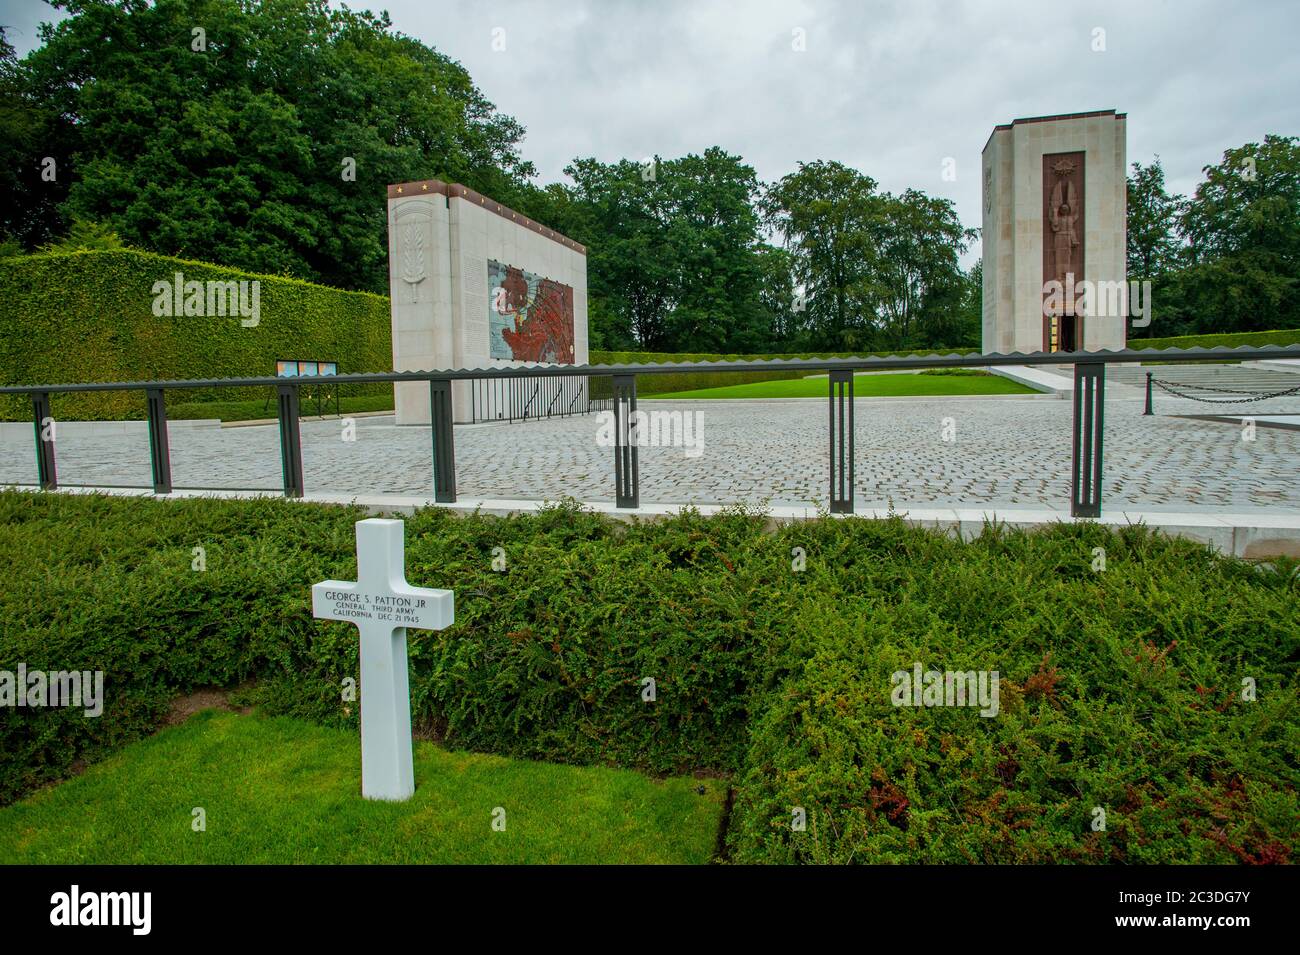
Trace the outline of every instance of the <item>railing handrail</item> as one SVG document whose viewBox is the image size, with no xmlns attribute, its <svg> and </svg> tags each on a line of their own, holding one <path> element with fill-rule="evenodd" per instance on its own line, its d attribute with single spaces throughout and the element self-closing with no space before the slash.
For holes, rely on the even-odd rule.
<svg viewBox="0 0 1300 955">
<path fill-rule="evenodd" d="M 1168 363 L 1263 358 L 1300 359 L 1300 346 L 1237 347 L 1122 351 L 906 356 L 828 359 L 788 359 L 637 365 L 532 366 L 503 369 L 466 369 L 344 375 L 334 378 L 338 383 L 424 382 L 430 391 L 434 498 L 439 504 L 456 502 L 452 380 L 477 379 L 508 379 L 513 422 L 518 379 L 611 377 L 612 397 L 587 404 L 607 404 L 614 416 L 615 507 L 639 507 L 637 375 L 680 372 L 780 370 L 828 370 L 830 513 L 854 513 L 854 371 L 862 370 L 1015 365 L 1073 365 L 1071 517 L 1100 518 L 1101 508 L 1106 365 L 1154 360 Z M 13 386 L 0 387 L 0 394 L 30 394 L 37 460 L 37 487 L 51 491 L 59 489 L 50 395 L 61 392 L 145 390 L 153 488 L 156 494 L 173 493 L 164 391 L 199 388 L 272 385 L 277 387 L 281 461 L 285 497 L 301 498 L 305 492 L 299 405 L 300 378 L 267 378 Z M 1152 374 L 1148 373 L 1145 415 L 1151 415 Z M 525 409 L 525 417 L 540 390 L 540 379 Z"/>
<path fill-rule="evenodd" d="M 530 396 L 523 409 L 522 414 L 523 419 L 527 419 L 530 410 L 533 402 L 536 398 L 540 390 L 540 380 L 535 385 L 532 395 Z"/>
<path fill-rule="evenodd" d="M 1117 364 L 1157 360 L 1161 362 L 1234 361 L 1257 359 L 1300 359 L 1300 346 L 1267 345 L 1232 348 L 1134 349 L 1067 352 L 991 353 L 816 359 L 777 359 L 614 365 L 576 365 L 465 369 L 434 369 L 408 372 L 358 373 L 330 376 L 333 383 L 352 384 L 442 380 L 498 379 L 579 376 L 597 377 L 704 372 L 883 370 L 896 369 L 1092 363 Z M 0 386 L 0 394 L 30 394 L 127 390 L 278 386 L 298 383 L 298 379 L 275 377 L 188 379 L 160 381 L 104 382 Z"/>
</svg>

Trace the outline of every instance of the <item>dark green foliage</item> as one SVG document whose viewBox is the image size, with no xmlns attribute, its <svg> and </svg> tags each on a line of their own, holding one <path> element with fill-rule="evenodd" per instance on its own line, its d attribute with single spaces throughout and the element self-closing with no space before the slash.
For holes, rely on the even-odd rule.
<svg viewBox="0 0 1300 955">
<path fill-rule="evenodd" d="M 806 295 L 805 308 L 794 316 L 795 338 L 815 347 L 852 349 L 974 343 L 978 338 L 978 322 L 971 323 L 969 313 L 976 283 L 959 267 L 959 257 L 977 234 L 962 227 L 952 202 L 910 188 L 898 195 L 879 192 L 875 179 L 839 162 L 799 162 L 798 169 L 767 187 L 759 204 L 766 224 L 781 238 L 791 257 L 794 279 Z"/>
<path fill-rule="evenodd" d="M 1177 236 L 1178 219 L 1185 209 L 1186 201 L 1167 192 L 1165 185 L 1165 172 L 1157 156 L 1154 161 L 1145 167 L 1136 162 L 1132 164 L 1132 175 L 1127 182 L 1127 211 L 1126 226 L 1128 279 L 1133 280 L 1156 280 L 1164 277 L 1179 267 L 1183 251 Z"/>
<path fill-rule="evenodd" d="M 338 290 L 287 278 L 250 274 L 205 263 L 185 261 L 132 250 L 33 255 L 5 260 L 0 276 L 5 333 L 0 339 L 0 383 L 23 384 L 274 376 L 276 359 L 336 360 L 342 373 L 388 371 L 392 369 L 389 305 L 387 297 Z M 238 316 L 155 316 L 153 283 L 172 280 L 179 270 L 187 281 L 260 281 L 260 324 L 245 328 Z M 116 419 L 142 416 L 145 398 L 138 392 L 95 392 L 53 396 L 53 412 L 58 419 Z M 170 402 L 264 398 L 267 389 L 224 389 L 207 394 L 191 391 L 167 395 Z M 32 412 L 27 396 L 4 396 L 0 398 L 0 417 L 25 421 Z M 392 394 L 389 385 L 354 385 L 351 394 Z"/>
<path fill-rule="evenodd" d="M 1146 167 L 1134 163 L 1128 191 L 1129 279 L 1152 281 L 1153 323 L 1145 330 L 1134 329 L 1130 337 L 1153 334 L 1241 333 L 1300 327 L 1296 291 L 1300 278 L 1300 137 L 1269 134 L 1262 140 L 1225 150 L 1221 163 L 1203 168 L 1204 178 L 1189 198 L 1167 194 L 1159 160 Z"/>
<path fill-rule="evenodd" d="M 736 861 L 1275 862 L 1293 855 L 1298 841 L 1300 602 L 1293 566 L 1257 567 L 1134 527 L 1115 534 L 1095 525 L 1059 526 L 1031 535 L 992 528 L 969 545 L 892 521 L 820 520 L 773 528 L 745 510 L 624 525 L 560 504 L 534 516 L 503 519 L 427 510 L 407 519 L 407 579 L 456 591 L 456 625 L 450 632 L 409 634 L 413 712 L 419 728 L 461 747 L 561 762 L 612 763 L 659 772 L 711 769 L 732 772 L 739 787 L 729 846 Z M 358 673 L 355 628 L 310 618 L 310 584 L 326 578 L 354 579 L 353 509 L 273 501 L 151 501 L 0 493 L 0 559 L 9 570 L 0 591 L 0 669 L 104 669 L 107 703 L 100 720 L 65 710 L 0 709 L 0 802 L 7 802 L 158 726 L 171 696 L 199 687 L 257 681 L 244 695 L 269 709 L 339 726 L 356 725 L 357 711 L 341 700 L 341 680 Z M 917 663 L 940 670 L 999 670 L 1001 714 L 990 720 L 969 709 L 892 707 L 889 675 Z M 791 832 L 790 811 L 807 810 L 808 831 Z M 1239 699 L 1247 675 L 1258 682 L 1258 702 Z M 1107 810 L 1107 832 L 1090 830 L 1095 805 Z M 205 548 L 206 571 L 192 571 L 193 547 Z M 1095 547 L 1106 548 L 1107 570 L 1092 571 Z M 645 677 L 656 680 L 656 702 L 641 700 Z M 806 552 L 806 570 L 791 570 L 795 547 Z M 506 554 L 505 572 L 491 569 L 496 547 Z"/>
<path fill-rule="evenodd" d="M 48 243 L 40 250 L 48 253 L 65 254 L 80 251 L 111 251 L 120 250 L 125 247 L 118 235 L 107 227 L 96 223 L 74 220 L 67 235 L 62 239 Z"/>
<path fill-rule="evenodd" d="M 0 85 L 19 105 L 0 115 L 0 128 L 13 136 L 0 149 L 18 178 L 17 214 L 0 216 L 0 226 L 22 237 L 52 231 L 52 205 L 63 218 L 82 218 L 110 225 L 129 244 L 156 252 L 375 292 L 386 290 L 385 194 L 387 184 L 431 177 L 461 182 L 514 206 L 525 192 L 535 169 L 517 153 L 524 129 L 489 103 L 460 64 L 393 28 L 386 14 L 330 8 L 323 0 L 280 0 L 243 3 L 171 0 L 147 3 L 68 3 L 67 16 L 41 30 L 41 46 L 16 65 L 0 54 Z M 46 155 L 58 161 L 56 186 L 34 180 Z"/>
<path fill-rule="evenodd" d="M 1181 862 L 1284 861 L 1300 841 L 1297 697 L 1298 589 L 1292 576 L 1214 557 L 1192 543 L 1160 539 L 1137 527 L 1112 534 L 1096 526 L 1061 526 L 1034 535 L 989 531 L 968 546 L 886 522 L 808 525 L 797 529 L 809 549 L 808 596 L 792 608 L 794 623 L 773 636 L 769 705 L 756 722 L 733 820 L 731 843 L 738 862 Z M 999 670 L 1001 681 L 1000 715 L 984 719 L 974 709 L 892 707 L 889 675 L 918 663 L 939 670 Z M 807 812 L 807 832 L 791 831 L 791 811 L 797 805 Z M 1244 677 L 1258 681 L 1258 702 L 1241 701 Z M 1093 547 L 1106 548 L 1106 571 L 1091 571 Z M 1097 805 L 1106 811 L 1106 832 L 1091 829 Z"/>
<path fill-rule="evenodd" d="M 575 186 L 561 189 L 567 201 L 557 202 L 553 224 L 588 245 L 594 342 L 608 346 L 624 346 L 634 342 L 663 351 L 685 348 L 731 350 L 764 348 L 772 344 L 772 316 L 763 308 L 758 214 L 753 206 L 760 188 L 753 168 L 716 146 L 701 153 L 644 164 L 626 160 L 606 165 L 592 158 L 576 159 L 564 170 Z"/>
<path fill-rule="evenodd" d="M 1175 308 L 1174 322 L 1183 319 L 1191 332 L 1241 332 L 1300 327 L 1300 311 L 1295 303 L 1300 280 L 1300 137 L 1267 135 L 1262 143 L 1250 143 L 1225 151 L 1221 164 L 1204 168 L 1205 178 L 1186 202 L 1179 229 L 1188 243 L 1185 256 L 1186 268 L 1165 294 L 1182 308 Z"/>
<path fill-rule="evenodd" d="M 0 253 L 11 255 L 35 247 L 62 229 L 62 219 L 57 206 L 66 198 L 69 175 L 59 161 L 68 155 L 69 131 L 52 103 L 31 85 L 6 35 L 9 24 L 0 24 L 0 167 L 6 170 L 6 189 L 0 205 Z M 55 166 L 51 168 L 47 159 L 55 159 Z"/>
</svg>

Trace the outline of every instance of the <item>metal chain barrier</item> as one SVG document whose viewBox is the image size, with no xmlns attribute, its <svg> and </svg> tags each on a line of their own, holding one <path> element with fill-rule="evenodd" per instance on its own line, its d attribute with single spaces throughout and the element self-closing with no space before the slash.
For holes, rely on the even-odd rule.
<svg viewBox="0 0 1300 955">
<path fill-rule="evenodd" d="M 1152 379 L 1152 383 L 1168 393 L 1177 397 L 1204 403 L 1219 404 L 1230 404 L 1247 403 L 1296 394 L 1300 393 L 1300 386 L 1274 393 L 1262 394 L 1241 390 L 1217 388 L 1201 385 L 1186 385 L 1182 387 L 1225 394 L 1251 395 L 1251 397 L 1228 399 L 1215 399 L 1186 394 L 1161 381 Z"/>
</svg>

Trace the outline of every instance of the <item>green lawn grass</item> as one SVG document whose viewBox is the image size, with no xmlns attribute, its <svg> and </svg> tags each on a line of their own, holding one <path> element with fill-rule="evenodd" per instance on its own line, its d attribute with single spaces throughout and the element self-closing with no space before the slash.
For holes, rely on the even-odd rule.
<svg viewBox="0 0 1300 955">
<path fill-rule="evenodd" d="M 157 863 L 707 863 L 715 847 L 725 786 L 717 781 L 674 778 L 658 781 L 629 770 L 558 765 L 446 750 L 426 741 L 415 744 L 416 795 L 405 803 L 372 802 L 360 798 L 360 744 L 356 732 L 325 728 L 294 719 L 209 710 L 126 748 L 73 779 L 0 810 L 0 859 L 7 863 L 64 864 Z M 194 807 L 206 810 L 206 831 L 192 830 Z M 495 808 L 505 809 L 505 831 L 491 828 Z"/>
<path fill-rule="evenodd" d="M 854 376 L 855 397 L 1033 394 L 1035 390 L 1004 377 L 992 375 L 871 374 Z M 790 380 L 779 380 L 654 395 L 653 398 L 684 399 L 827 397 L 829 386 L 827 377 L 810 377 Z"/>
</svg>

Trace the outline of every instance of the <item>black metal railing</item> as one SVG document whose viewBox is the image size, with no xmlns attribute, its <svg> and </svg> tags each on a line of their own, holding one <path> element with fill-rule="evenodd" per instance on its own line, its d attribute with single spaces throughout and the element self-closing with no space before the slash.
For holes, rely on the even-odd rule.
<svg viewBox="0 0 1300 955">
<path fill-rule="evenodd" d="M 615 413 L 614 471 L 616 507 L 639 507 L 639 466 L 636 427 L 636 386 L 637 376 L 689 372 L 725 372 L 787 370 L 829 373 L 829 416 L 830 510 L 836 513 L 854 512 L 854 372 L 899 369 L 1074 364 L 1074 380 L 1071 488 L 1071 514 L 1080 517 L 1101 516 L 1105 369 L 1108 364 L 1138 363 L 1157 359 L 1163 363 L 1300 358 L 1300 347 L 1243 347 L 1234 349 L 1210 348 L 854 358 L 651 364 L 468 369 L 338 375 L 338 384 L 429 382 L 433 441 L 432 465 L 435 500 L 447 504 L 456 501 L 452 383 L 460 381 L 500 383 L 499 397 L 522 418 L 530 406 L 524 394 L 539 394 L 542 380 L 559 379 L 559 407 L 573 408 L 580 400 L 586 411 L 603 404 Z M 51 394 L 104 391 L 143 391 L 146 397 L 154 492 L 172 491 L 164 392 L 205 388 L 274 386 L 278 390 L 280 444 L 284 495 L 299 498 L 304 492 L 299 414 L 299 380 L 280 378 L 247 378 L 49 385 L 2 386 L 0 394 L 30 395 L 34 420 L 39 488 L 58 489 L 50 400 Z M 594 384 L 609 392 L 610 398 L 591 398 Z M 547 392 L 547 412 L 557 401 Z"/>
<path fill-rule="evenodd" d="M 513 422 L 586 414 L 601 409 L 607 402 L 592 397 L 588 376 L 571 373 L 571 366 L 558 376 L 505 379 L 499 378 L 478 378 L 469 384 L 470 403 L 469 418 L 474 422 L 500 421 Z"/>
<path fill-rule="evenodd" d="M 854 462 L 854 376 L 852 371 L 837 370 L 830 372 L 829 443 L 830 485 L 829 510 L 833 513 L 852 513 L 853 508 Z"/>
<path fill-rule="evenodd" d="M 1080 362 L 1074 365 L 1072 466 L 1071 475 L 1071 514 L 1075 516 L 1097 518 L 1101 512 L 1103 431 L 1104 425 L 1104 363 Z"/>
</svg>

